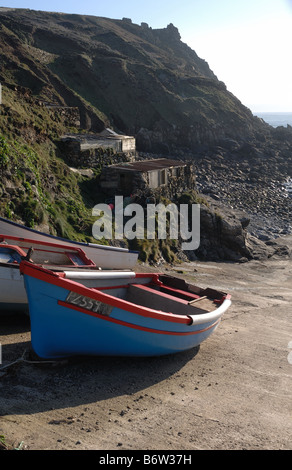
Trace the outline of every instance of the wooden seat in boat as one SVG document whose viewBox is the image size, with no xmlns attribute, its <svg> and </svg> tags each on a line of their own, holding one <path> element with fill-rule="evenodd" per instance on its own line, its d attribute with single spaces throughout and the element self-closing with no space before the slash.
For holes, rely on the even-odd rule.
<svg viewBox="0 0 292 470">
<path fill-rule="evenodd" d="M 192 315 L 198 313 L 202 313 L 210 311 L 214 309 L 214 303 L 212 300 L 205 297 L 193 299 L 192 301 L 180 298 L 159 290 L 156 288 L 148 285 L 136 284 L 130 284 L 128 290 L 126 300 L 142 306 L 169 313 L 169 312 L 180 315 Z"/>
</svg>

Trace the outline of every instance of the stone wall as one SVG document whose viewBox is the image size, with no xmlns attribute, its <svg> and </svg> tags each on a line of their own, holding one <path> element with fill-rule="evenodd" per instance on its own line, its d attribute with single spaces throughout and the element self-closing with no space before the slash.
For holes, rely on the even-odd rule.
<svg viewBox="0 0 292 470">
<path fill-rule="evenodd" d="M 133 161 L 134 157 L 133 155 L 121 152 L 122 153 L 116 153 L 109 149 L 104 149 L 98 148 L 100 149 L 89 149 L 81 152 L 77 157 L 72 163 L 75 161 L 75 166 L 90 168 L 100 168 L 123 162 Z"/>
<path fill-rule="evenodd" d="M 62 136 L 58 144 L 61 156 L 68 164 L 77 168 L 98 168 L 123 162 L 134 161 L 136 155 L 135 138 L 126 136 L 116 137 L 109 137 L 106 135 L 100 134 L 67 134 Z"/>
<path fill-rule="evenodd" d="M 62 142 L 59 143 L 59 150 L 62 158 L 66 161 L 68 165 L 78 168 L 95 168 L 97 169 L 122 162 L 133 161 L 134 157 L 133 155 L 124 153 L 114 153 L 111 149 L 107 149 L 97 148 L 80 151 L 80 145 L 76 142 L 71 141 L 66 143 L 66 145 Z"/>
<path fill-rule="evenodd" d="M 47 109 L 48 109 L 50 114 L 53 119 L 63 122 L 66 127 L 75 127 L 79 128 L 80 126 L 80 112 L 78 107 L 57 106 L 55 105 L 46 105 Z"/>
</svg>

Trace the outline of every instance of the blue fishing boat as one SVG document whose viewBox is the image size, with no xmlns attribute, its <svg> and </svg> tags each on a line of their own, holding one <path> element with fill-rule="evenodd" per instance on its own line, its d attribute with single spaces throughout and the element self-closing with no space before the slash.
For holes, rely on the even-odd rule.
<svg viewBox="0 0 292 470">
<path fill-rule="evenodd" d="M 28 299 L 31 324 L 31 340 L 34 351 L 41 358 L 53 359 L 77 355 L 128 356 L 155 356 L 175 353 L 193 348 L 209 337 L 218 326 L 223 314 L 231 304 L 230 295 L 210 288 L 203 289 L 187 283 L 181 279 L 162 274 L 106 271 L 79 273 L 74 271 L 55 272 L 35 265 L 27 261 L 21 261 L 20 270 L 23 276 Z M 90 278 L 93 287 L 84 286 L 82 282 Z"/>
</svg>

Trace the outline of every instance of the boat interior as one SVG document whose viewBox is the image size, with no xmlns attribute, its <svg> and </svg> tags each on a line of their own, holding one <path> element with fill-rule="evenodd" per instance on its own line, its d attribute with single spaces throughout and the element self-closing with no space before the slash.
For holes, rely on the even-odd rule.
<svg viewBox="0 0 292 470">
<path fill-rule="evenodd" d="M 35 264 L 40 265 L 49 269 L 53 269 L 58 270 L 63 268 L 70 269 L 78 267 L 79 269 L 84 268 L 92 268 L 97 269 L 96 265 L 88 258 L 82 250 L 64 246 L 60 246 L 52 244 L 45 244 L 31 240 L 13 240 L 14 237 L 4 238 L 0 234 L 0 262 L 7 264 L 18 265 L 24 259 L 31 261 Z"/>
<path fill-rule="evenodd" d="M 137 305 L 169 313 L 181 315 L 192 315 L 205 313 L 215 310 L 224 298 L 225 294 L 209 288 L 203 289 L 187 283 L 181 279 L 165 275 L 145 276 L 130 278 L 129 272 L 129 279 L 121 279 L 117 277 L 106 282 L 95 282 L 95 289 L 114 297 L 119 298 Z"/>
<path fill-rule="evenodd" d="M 164 287 L 160 286 L 151 285 L 131 284 L 127 291 L 125 300 L 146 307 L 165 312 L 169 312 L 180 315 L 190 315 L 206 313 L 215 309 L 216 305 L 213 298 L 211 299 L 206 296 L 188 295 L 183 297 L 174 289 L 169 290 Z"/>
</svg>

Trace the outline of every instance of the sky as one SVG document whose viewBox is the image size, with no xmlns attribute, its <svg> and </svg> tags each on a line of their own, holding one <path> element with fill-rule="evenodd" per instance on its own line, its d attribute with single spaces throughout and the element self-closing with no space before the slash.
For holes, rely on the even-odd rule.
<svg viewBox="0 0 292 470">
<path fill-rule="evenodd" d="M 140 24 L 145 21 L 153 29 L 164 28 L 171 23 L 178 28 L 182 41 L 190 47 L 203 59 L 207 61 L 212 71 L 242 103 L 254 112 L 292 112 L 292 64 L 291 57 L 292 35 L 292 0 L 146 0 L 78 0 L 46 0 L 42 1 L 30 0 L 0 0 L 0 6 L 7 7 L 92 15 L 116 19 L 131 18 L 133 23 Z"/>
</svg>

